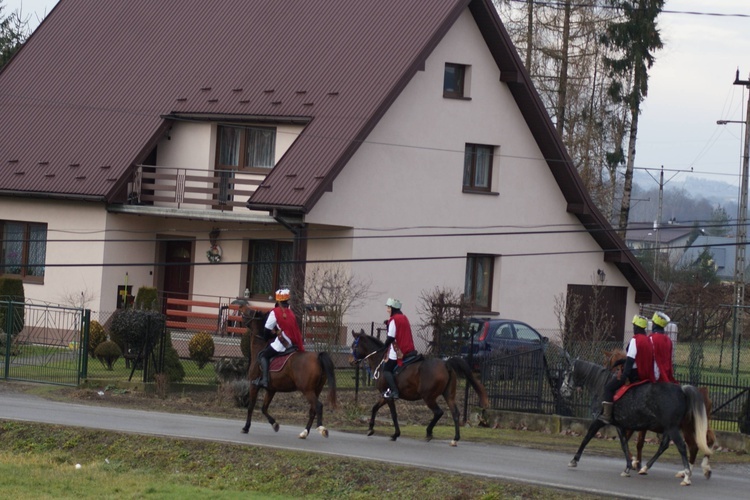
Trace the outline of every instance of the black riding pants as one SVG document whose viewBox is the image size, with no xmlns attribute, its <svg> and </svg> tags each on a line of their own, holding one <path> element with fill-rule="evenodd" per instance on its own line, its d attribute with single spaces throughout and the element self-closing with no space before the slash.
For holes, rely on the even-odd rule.
<svg viewBox="0 0 750 500">
<path fill-rule="evenodd" d="M 602 396 L 602 400 L 608 402 L 613 402 L 615 394 L 619 388 L 623 386 L 626 382 L 626 380 L 632 383 L 636 382 L 639 380 L 636 367 L 630 371 L 629 377 L 620 377 L 619 379 L 615 377 L 606 384 L 603 390 Z"/>
</svg>

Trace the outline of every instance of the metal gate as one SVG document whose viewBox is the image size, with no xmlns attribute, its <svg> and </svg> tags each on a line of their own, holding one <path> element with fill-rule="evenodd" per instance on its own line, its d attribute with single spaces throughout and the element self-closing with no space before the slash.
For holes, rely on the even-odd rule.
<svg viewBox="0 0 750 500">
<path fill-rule="evenodd" d="M 90 315 L 90 310 L 8 301 L 0 302 L 0 372 L 5 380 L 16 380 L 65 385 L 77 386 L 87 373 L 87 349 Z"/>
</svg>

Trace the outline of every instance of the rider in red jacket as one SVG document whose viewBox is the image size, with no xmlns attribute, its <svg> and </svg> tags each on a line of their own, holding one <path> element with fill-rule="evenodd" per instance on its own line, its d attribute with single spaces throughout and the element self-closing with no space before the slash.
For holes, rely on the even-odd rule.
<svg viewBox="0 0 750 500">
<path fill-rule="evenodd" d="M 665 328 L 671 319 L 664 313 L 659 311 L 654 313 L 652 318 L 653 334 L 649 337 L 653 345 L 656 378 L 658 382 L 666 382 L 677 383 L 673 373 L 673 345 L 671 339 L 665 332 Z"/>
</svg>

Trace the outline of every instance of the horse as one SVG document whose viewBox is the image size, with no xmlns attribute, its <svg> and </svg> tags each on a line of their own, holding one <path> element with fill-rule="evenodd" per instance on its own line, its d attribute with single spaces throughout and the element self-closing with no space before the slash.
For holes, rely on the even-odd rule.
<svg viewBox="0 0 750 500">
<path fill-rule="evenodd" d="M 681 485 L 690 485 L 692 472 L 687 456 L 685 443 L 680 433 L 680 423 L 686 418 L 692 418 L 697 445 L 704 454 L 710 456 L 712 452 L 706 441 L 708 422 L 704 401 L 697 389 L 689 385 L 682 386 L 664 383 L 644 383 L 630 388 L 614 403 L 612 424 L 616 427 L 626 462 L 626 467 L 621 476 L 630 477 L 631 463 L 627 442 L 624 435 L 626 429 L 639 430 L 647 430 L 663 434 L 657 452 L 638 473 L 646 473 L 664 451 L 668 448 L 670 441 L 674 442 L 681 456 L 684 476 Z M 576 359 L 570 363 L 564 374 L 560 392 L 563 397 L 570 397 L 574 387 L 586 387 L 593 396 L 592 405 L 600 403 L 603 388 L 613 375 L 607 368 L 584 360 Z M 574 457 L 569 463 L 568 467 L 576 467 L 587 444 L 605 424 L 598 419 L 594 419 L 589 426 L 588 430 Z"/>
<path fill-rule="evenodd" d="M 271 359 L 272 368 L 269 374 L 269 380 L 261 410 L 276 433 L 279 429 L 279 424 L 267 411 L 276 393 L 281 393 L 299 391 L 309 403 L 309 417 L 305 428 L 299 435 L 299 439 L 304 439 L 309 435 L 313 421 L 317 415 L 317 430 L 324 438 L 329 436 L 328 430 L 323 426 L 323 406 L 319 399 L 320 394 L 327 381 L 329 387 L 328 402 L 334 410 L 337 404 L 335 370 L 334 364 L 328 352 L 309 352 L 293 352 L 280 370 L 273 372 L 273 362 L 276 358 Z M 251 337 L 250 362 L 248 377 L 251 381 L 260 376 L 260 366 L 257 359 L 259 352 L 267 346 L 273 337 L 273 333 L 265 329 L 265 323 L 268 313 L 260 314 L 255 310 L 248 318 L 244 310 L 243 315 Z M 250 384 L 248 413 L 245 425 L 242 429 L 242 433 L 248 433 L 251 425 L 252 416 L 257 400 L 259 386 Z"/>
<path fill-rule="evenodd" d="M 401 399 L 409 401 L 423 400 L 433 413 L 433 417 L 426 429 L 426 442 L 433 438 L 433 428 L 444 413 L 436 401 L 441 394 L 450 410 L 454 423 L 455 433 L 450 445 L 455 447 L 460 439 L 459 420 L 460 413 L 456 401 L 457 376 L 463 376 L 478 394 L 482 408 L 487 408 L 489 404 L 485 388 L 472 372 L 467 362 L 461 357 L 453 357 L 447 360 L 436 358 L 425 358 L 407 364 L 398 370 L 395 377 Z M 382 394 L 387 385 L 384 377 L 378 377 L 379 369 L 383 361 L 377 354 L 384 353 L 384 343 L 375 337 L 366 335 L 363 329 L 360 333 L 352 332 L 354 338 L 350 360 L 352 366 L 364 361 L 368 363 L 370 372 L 377 381 L 376 388 Z M 394 399 L 387 399 L 381 396 L 372 408 L 367 436 L 373 436 L 376 413 L 386 403 L 389 407 L 395 431 L 390 440 L 395 441 L 400 435 L 400 431 Z"/>
<path fill-rule="evenodd" d="M 689 415 L 680 423 L 680 427 L 689 453 L 688 459 L 693 469 L 698 452 L 698 447 L 694 433 L 694 427 L 691 415 Z M 703 387 L 697 388 L 703 398 L 705 404 L 709 427 L 706 436 L 707 445 L 712 448 L 715 442 L 715 434 L 710 428 L 710 420 L 712 405 L 707 388 Z M 611 371 L 615 368 L 619 361 L 625 359 L 627 355 L 623 349 L 615 349 L 611 351 L 604 351 L 607 361 L 605 366 Z M 643 430 L 638 433 L 636 448 L 637 452 L 635 457 L 631 457 L 632 465 L 633 469 L 640 469 L 642 460 L 642 452 L 645 441 L 646 431 Z M 701 465 L 702 470 L 705 478 L 710 480 L 712 472 L 708 455 L 704 455 Z M 629 440 L 634 432 L 633 430 L 626 430 L 624 439 Z M 679 471 L 676 476 L 681 478 L 685 472 Z"/>
</svg>

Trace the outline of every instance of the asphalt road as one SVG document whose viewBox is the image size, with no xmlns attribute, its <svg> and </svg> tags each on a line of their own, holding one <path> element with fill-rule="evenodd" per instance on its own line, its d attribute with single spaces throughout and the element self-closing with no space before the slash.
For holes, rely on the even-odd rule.
<svg viewBox="0 0 750 500">
<path fill-rule="evenodd" d="M 699 471 L 693 475 L 693 486 L 681 487 L 675 475 L 675 464 L 657 463 L 647 476 L 620 477 L 625 460 L 584 454 L 576 469 L 566 467 L 572 455 L 514 447 L 462 442 L 456 447 L 450 447 L 448 441 L 436 440 L 429 442 L 401 438 L 394 443 L 385 435 L 387 428 L 370 438 L 363 435 L 331 431 L 328 440 L 314 431 L 305 441 L 297 437 L 303 428 L 285 425 L 275 434 L 268 423 L 255 417 L 249 434 L 241 434 L 242 421 L 217 418 L 54 402 L 21 393 L 1 393 L 0 398 L 0 419 L 35 422 L 109 430 L 136 434 L 165 436 L 260 446 L 382 461 L 409 466 L 414 466 L 585 492 L 610 497 L 649 499 L 737 499 L 750 497 L 750 465 L 724 465 L 714 462 L 712 479 L 706 480 Z"/>
</svg>

